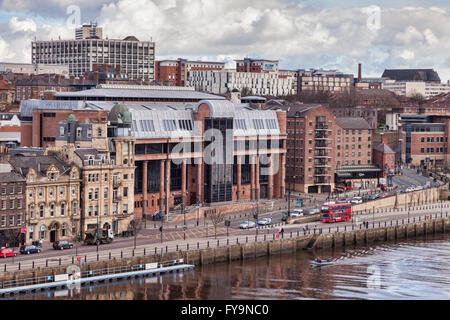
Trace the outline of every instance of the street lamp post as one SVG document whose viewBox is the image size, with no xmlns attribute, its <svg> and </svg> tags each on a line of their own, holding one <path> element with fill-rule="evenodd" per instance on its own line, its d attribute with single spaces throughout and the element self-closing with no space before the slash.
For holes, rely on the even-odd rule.
<svg viewBox="0 0 450 320">
<path fill-rule="evenodd" d="M 97 212 L 97 225 L 96 240 L 96 250 L 98 254 L 99 246 L 99 217 Z"/>
<path fill-rule="evenodd" d="M 184 220 L 184 226 L 183 224 L 184 234 L 184 240 L 186 240 L 186 231 L 187 227 L 186 222 L 185 210 L 184 203 L 182 203 L 182 207 Z"/>
</svg>

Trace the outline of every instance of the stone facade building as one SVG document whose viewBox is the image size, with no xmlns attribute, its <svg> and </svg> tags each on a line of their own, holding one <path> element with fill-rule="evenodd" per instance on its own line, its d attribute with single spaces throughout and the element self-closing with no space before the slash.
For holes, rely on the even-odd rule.
<svg viewBox="0 0 450 320">
<path fill-rule="evenodd" d="M 25 219 L 27 230 L 26 243 L 42 239 L 44 243 L 54 242 L 60 240 L 73 240 L 79 233 L 79 222 L 81 217 L 80 210 L 80 173 L 78 168 L 74 165 L 70 166 L 65 164 L 53 156 L 45 155 L 43 156 L 19 156 L 11 157 L 10 163 L 14 169 L 22 174 L 26 181 L 25 203 L 26 213 Z"/>
<path fill-rule="evenodd" d="M 59 159 L 68 163 L 72 163 L 81 169 L 81 235 L 88 229 L 94 229 L 98 226 L 105 229 L 112 229 L 115 234 L 128 230 L 130 222 L 133 218 L 134 194 L 134 139 L 124 133 L 117 133 L 117 128 L 109 128 L 117 134 L 108 137 L 108 121 L 113 124 L 118 125 L 117 116 L 122 113 L 119 105 L 111 111 L 109 118 L 97 119 L 91 119 L 87 122 L 78 122 L 73 115 L 64 121 L 59 121 L 55 146 L 49 150 L 55 151 Z"/>
</svg>

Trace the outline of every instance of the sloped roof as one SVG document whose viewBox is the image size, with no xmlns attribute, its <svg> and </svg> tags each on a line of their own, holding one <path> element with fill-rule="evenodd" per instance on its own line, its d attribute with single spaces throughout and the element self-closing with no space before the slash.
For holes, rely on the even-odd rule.
<svg viewBox="0 0 450 320">
<path fill-rule="evenodd" d="M 373 149 L 378 151 L 384 154 L 395 154 L 395 153 L 387 144 L 383 143 L 379 143 L 375 145 L 374 145 Z"/>
<path fill-rule="evenodd" d="M 342 128 L 345 129 L 368 130 L 372 129 L 369 124 L 364 118 L 354 117 L 339 117 L 341 118 L 336 118 L 336 124 Z"/>
<path fill-rule="evenodd" d="M 386 69 L 381 77 L 388 78 L 393 80 L 402 81 L 434 81 L 441 82 L 440 78 L 437 72 L 432 69 Z"/>
<path fill-rule="evenodd" d="M 38 176 L 45 176 L 46 170 L 53 164 L 57 166 L 61 175 L 68 167 L 65 166 L 65 164 L 53 156 L 18 156 L 10 158 L 9 162 L 13 167 L 17 169 L 21 169 L 23 174 L 26 175 L 31 167 L 37 172 Z"/>
<path fill-rule="evenodd" d="M 1 172 L 0 175 L 0 181 L 3 182 L 24 182 L 25 180 L 20 174 L 13 172 Z"/>
</svg>

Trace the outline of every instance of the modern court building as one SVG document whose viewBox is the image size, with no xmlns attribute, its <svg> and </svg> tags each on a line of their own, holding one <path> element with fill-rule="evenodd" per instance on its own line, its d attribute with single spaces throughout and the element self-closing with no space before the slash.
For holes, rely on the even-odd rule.
<svg viewBox="0 0 450 320">
<path fill-rule="evenodd" d="M 67 118 L 70 111 L 80 122 L 88 122 L 93 118 L 110 117 L 111 113 L 118 108 L 130 115 L 129 120 L 119 119 L 128 128 L 133 141 L 130 153 L 134 156 L 130 160 L 135 167 L 134 178 L 134 215 L 138 218 L 144 214 L 153 214 L 157 212 L 165 212 L 181 204 L 188 206 L 200 203 L 212 204 L 227 203 L 237 200 L 256 200 L 284 197 L 285 188 L 286 112 L 281 110 L 256 110 L 251 103 L 233 103 L 222 97 L 194 91 L 190 88 L 171 88 L 170 90 L 114 89 L 97 89 L 55 95 L 56 101 L 22 102 L 22 112 L 29 116 L 23 126 L 32 126 L 27 129 L 27 134 L 36 133 L 37 137 L 32 140 L 42 141 L 39 128 L 47 129 L 40 121 L 46 118 L 39 115 L 44 112 L 54 113 L 63 120 Z M 108 126 L 108 139 L 114 137 L 114 129 Z M 57 135 L 56 125 L 52 130 Z"/>
</svg>

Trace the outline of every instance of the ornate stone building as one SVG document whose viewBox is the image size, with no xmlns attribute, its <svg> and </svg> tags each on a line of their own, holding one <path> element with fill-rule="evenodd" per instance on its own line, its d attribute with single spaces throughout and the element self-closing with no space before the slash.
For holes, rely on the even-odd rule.
<svg viewBox="0 0 450 320">
<path fill-rule="evenodd" d="M 15 156 L 10 159 L 10 163 L 16 171 L 21 172 L 26 180 L 26 192 L 25 196 L 26 200 L 26 215 L 25 219 L 27 230 L 26 243 L 42 239 L 44 243 L 53 242 L 59 240 L 73 240 L 79 231 L 80 212 L 79 208 L 80 204 L 79 200 L 80 192 L 80 173 L 78 168 L 73 165 L 67 165 L 53 156 L 46 155 L 42 156 Z"/>
<path fill-rule="evenodd" d="M 111 111 L 108 120 L 113 126 L 108 127 L 107 118 L 91 119 L 87 122 L 78 122 L 72 114 L 65 120 L 59 122 L 56 135 L 55 148 L 50 148 L 61 160 L 75 165 L 81 169 L 81 235 L 88 229 L 103 228 L 112 229 L 116 235 L 128 229 L 133 218 L 134 194 L 134 140 L 126 132 L 126 124 L 131 125 L 130 117 L 119 105 Z"/>
</svg>

